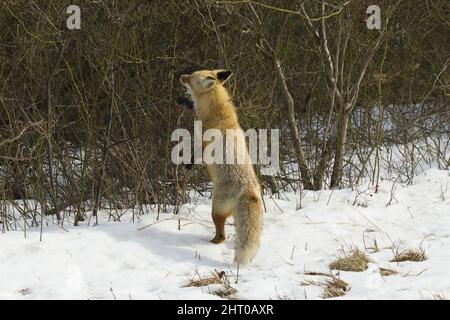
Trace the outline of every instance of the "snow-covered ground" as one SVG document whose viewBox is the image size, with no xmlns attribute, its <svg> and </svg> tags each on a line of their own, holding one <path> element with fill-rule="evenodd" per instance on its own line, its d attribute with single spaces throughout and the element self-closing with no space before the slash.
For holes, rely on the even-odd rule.
<svg viewBox="0 0 450 320">
<path fill-rule="evenodd" d="M 221 245 L 210 244 L 214 229 L 210 217 L 210 202 L 193 205 L 184 205 L 178 216 L 163 213 L 157 222 L 155 211 L 144 215 L 140 222 L 133 223 L 125 216 L 121 222 L 100 221 L 99 226 L 88 226 L 86 221 L 80 227 L 66 226 L 66 231 L 52 224 L 44 227 L 42 243 L 40 239 L 40 230 L 28 230 L 25 239 L 23 231 L 0 233 L 0 299 L 220 299 L 213 293 L 218 286 L 186 287 L 190 279 L 208 276 L 215 271 L 224 271 L 232 287 L 238 291 L 229 298 L 248 299 L 322 299 L 326 276 L 304 274 L 310 272 L 330 272 L 328 265 L 345 250 L 355 246 L 367 254 L 370 260 L 368 270 L 361 272 L 331 271 L 350 285 L 350 289 L 340 299 L 433 299 L 439 297 L 450 297 L 450 172 L 431 169 L 416 178 L 413 185 L 407 186 L 386 181 L 382 182 L 378 193 L 361 185 L 360 192 L 348 190 L 312 192 L 303 193 L 301 210 L 296 210 L 301 195 L 289 193 L 281 194 L 280 199 L 265 197 L 266 211 L 261 249 L 251 265 L 240 270 L 239 283 L 235 283 L 236 267 L 232 264 L 234 228 L 227 225 L 229 239 Z M 395 251 L 420 247 L 424 249 L 428 260 L 421 262 L 391 262 Z M 380 276 L 379 267 L 397 270 L 398 275 Z M 379 250 L 373 250 L 375 241 Z"/>
</svg>

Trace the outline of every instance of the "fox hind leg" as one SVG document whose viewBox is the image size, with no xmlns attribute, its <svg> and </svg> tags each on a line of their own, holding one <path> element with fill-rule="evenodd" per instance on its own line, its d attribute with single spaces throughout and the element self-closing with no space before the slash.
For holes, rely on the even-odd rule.
<svg viewBox="0 0 450 320">
<path fill-rule="evenodd" d="M 223 242 L 226 238 L 225 231 L 225 223 L 227 215 L 224 215 L 213 211 L 212 215 L 213 223 L 214 221 L 216 231 L 215 236 L 210 242 L 211 242 L 215 244 L 219 244 Z"/>
<path fill-rule="evenodd" d="M 215 237 L 210 241 L 215 244 L 219 244 L 226 240 L 225 228 L 225 224 L 226 218 L 234 214 L 236 207 L 241 191 L 239 188 L 232 188 L 228 185 L 219 184 L 215 184 L 213 191 L 212 208 L 212 218 L 215 225 L 216 232 Z"/>
</svg>

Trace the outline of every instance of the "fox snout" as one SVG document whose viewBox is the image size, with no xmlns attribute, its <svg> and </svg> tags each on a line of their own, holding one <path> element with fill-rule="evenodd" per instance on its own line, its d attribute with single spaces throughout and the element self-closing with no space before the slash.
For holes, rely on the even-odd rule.
<svg viewBox="0 0 450 320">
<path fill-rule="evenodd" d="M 189 109 L 193 109 L 194 107 L 193 101 L 187 96 L 185 95 L 183 95 L 176 99 L 176 101 L 178 104 L 179 105 L 185 107 Z"/>
</svg>

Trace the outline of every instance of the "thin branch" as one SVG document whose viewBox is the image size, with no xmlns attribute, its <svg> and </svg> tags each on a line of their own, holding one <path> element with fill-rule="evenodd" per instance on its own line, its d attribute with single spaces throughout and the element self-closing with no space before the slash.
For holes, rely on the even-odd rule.
<svg viewBox="0 0 450 320">
<path fill-rule="evenodd" d="M 292 15 L 297 15 L 309 21 L 318 21 L 330 18 L 338 14 L 352 1 L 350 0 L 346 2 L 337 10 L 327 15 L 324 15 L 320 17 L 316 17 L 312 18 L 302 14 L 298 11 L 295 11 L 283 8 L 277 7 L 262 3 L 252 0 L 247 0 L 225 1 L 220 1 L 208 0 L 217 4 L 233 4 L 231 5 L 240 4 L 253 4 L 264 8 L 283 13 L 294 14 Z"/>
<path fill-rule="evenodd" d="M 302 146 L 300 136 L 295 119 L 294 101 L 287 85 L 285 77 L 279 60 L 275 58 L 275 64 L 278 76 L 280 80 L 282 87 L 283 94 L 285 98 L 287 106 L 288 116 L 288 120 L 291 134 L 297 158 L 299 165 L 301 175 L 301 179 L 305 188 L 305 189 L 312 190 L 313 188 L 310 175 L 309 170 L 306 164 L 305 157 Z"/>
<path fill-rule="evenodd" d="M 6 144 L 8 144 L 16 141 L 20 139 L 29 128 L 36 127 L 40 126 L 43 122 L 42 120 L 37 122 L 32 122 L 28 123 L 25 127 L 23 127 L 21 131 L 14 137 L 6 139 L 7 140 L 0 141 L 0 147 Z"/>
</svg>

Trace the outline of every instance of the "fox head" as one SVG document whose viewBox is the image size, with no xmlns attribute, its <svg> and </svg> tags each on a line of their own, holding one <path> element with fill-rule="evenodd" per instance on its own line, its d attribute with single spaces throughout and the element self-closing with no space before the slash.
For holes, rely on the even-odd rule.
<svg viewBox="0 0 450 320">
<path fill-rule="evenodd" d="M 232 73 L 228 71 L 224 70 L 204 70 L 200 71 L 197 71 L 189 75 L 183 75 L 179 78 L 182 85 L 186 87 L 188 92 L 194 99 L 212 90 L 217 86 L 221 86 L 227 81 L 228 81 Z"/>
</svg>

